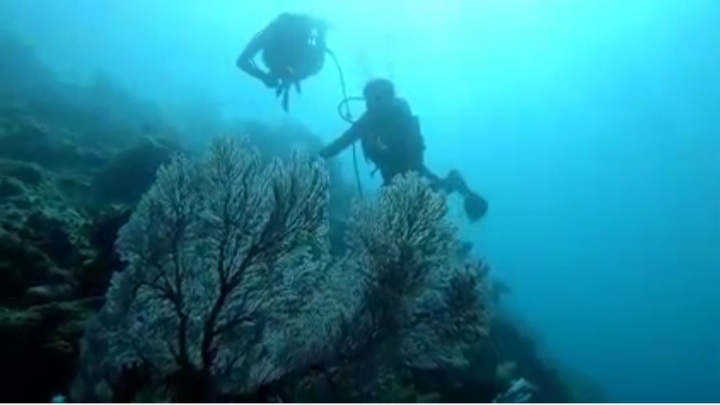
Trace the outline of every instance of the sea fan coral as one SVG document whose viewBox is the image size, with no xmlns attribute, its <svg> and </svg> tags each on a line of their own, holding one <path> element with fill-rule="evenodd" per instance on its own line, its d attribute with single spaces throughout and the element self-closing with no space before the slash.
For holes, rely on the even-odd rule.
<svg viewBox="0 0 720 405">
<path fill-rule="evenodd" d="M 352 268 L 356 269 L 359 293 L 354 312 L 349 320 L 342 352 L 352 358 L 362 358 L 366 368 L 373 366 L 379 373 L 395 373 L 414 368 L 440 368 L 460 366 L 464 364 L 464 351 L 486 334 L 487 320 L 482 274 L 475 264 L 459 262 L 457 252 L 460 247 L 455 229 L 446 217 L 447 209 L 444 197 L 432 190 L 426 182 L 413 174 L 397 177 L 391 185 L 382 190 L 378 202 L 357 205 L 348 236 L 352 251 Z"/>
<path fill-rule="evenodd" d="M 464 350 L 483 337 L 487 322 L 481 269 L 459 260 L 457 233 L 447 218 L 445 199 L 416 175 L 402 176 L 381 192 L 378 200 L 358 203 L 349 222 L 347 256 L 331 261 L 328 243 L 328 179 L 324 167 L 307 156 L 296 153 L 289 164 L 274 163 L 263 171 L 258 154 L 248 147 L 225 139 L 215 143 L 207 160 L 195 163 L 179 157 L 159 172 L 155 186 L 144 196 L 127 225 L 121 230 L 117 247 L 128 268 L 114 275 L 105 306 L 89 326 L 83 342 L 80 371 L 71 399 L 125 401 L 158 394 L 163 387 L 165 399 L 200 402 L 275 395 L 313 373 L 323 375 L 339 399 L 396 400 L 395 390 L 412 369 L 462 366 Z"/>
<path fill-rule="evenodd" d="M 118 250 L 129 266 L 113 277 L 106 305 L 88 329 L 83 350 L 85 381 L 79 379 L 75 395 L 81 398 L 113 399 L 121 389 L 124 370 L 135 364 L 148 371 L 154 386 L 171 386 L 173 400 L 216 400 L 231 389 L 241 391 L 260 384 L 281 370 L 279 365 L 267 363 L 268 346 L 263 343 L 269 329 L 277 328 L 294 315 L 293 310 L 302 299 L 296 292 L 303 290 L 302 284 L 311 285 L 315 268 L 326 263 L 315 251 L 326 252 L 327 215 L 327 177 L 320 165 L 297 154 L 288 168 L 278 163 L 260 172 L 258 153 L 227 140 L 215 142 L 209 157 L 205 162 L 195 163 L 179 158 L 159 172 L 157 182 L 140 203 L 119 237 Z M 88 373 L 101 375 L 108 389 L 103 390 Z"/>
</svg>

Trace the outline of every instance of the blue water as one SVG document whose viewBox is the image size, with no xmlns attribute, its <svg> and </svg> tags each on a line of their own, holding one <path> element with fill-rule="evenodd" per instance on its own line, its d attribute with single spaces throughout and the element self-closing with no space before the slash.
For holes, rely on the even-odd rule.
<svg viewBox="0 0 720 405">
<path fill-rule="evenodd" d="M 279 1 L 159 0 L 3 0 L 0 4 L 0 27 L 21 36 L 65 79 L 82 81 L 100 69 L 117 77 L 132 90 L 172 107 L 193 102 L 230 119 L 237 117 L 285 118 L 272 94 L 234 68 L 235 57 L 253 33 L 281 11 L 307 11 L 327 18 L 333 25 L 328 42 L 340 57 L 351 93 L 358 93 L 365 80 L 378 76 L 390 77 L 420 116 L 427 141 L 429 166 L 441 173 L 456 167 L 491 204 L 490 214 L 483 224 L 462 229 L 515 291 L 508 303 L 522 313 L 538 331 L 549 357 L 598 381 L 614 401 L 720 401 L 720 58 L 720 2 L 713 0 L 450 0 Z M 341 95 L 336 71 L 329 63 L 320 75 L 305 84 L 303 97 L 293 100 L 292 117 L 329 140 L 345 129 L 335 110 Z M 367 167 L 362 166 L 363 180 L 375 185 Z"/>
</svg>

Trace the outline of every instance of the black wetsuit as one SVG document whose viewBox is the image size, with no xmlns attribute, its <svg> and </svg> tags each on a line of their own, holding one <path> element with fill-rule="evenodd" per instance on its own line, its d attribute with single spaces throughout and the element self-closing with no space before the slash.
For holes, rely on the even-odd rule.
<svg viewBox="0 0 720 405">
<path fill-rule="evenodd" d="M 425 145 L 420 131 L 418 119 L 412 112 L 407 102 L 397 97 L 392 106 L 381 112 L 366 112 L 344 133 L 320 152 L 321 156 L 328 158 L 334 157 L 359 140 L 366 158 L 376 165 L 382 176 L 386 185 L 397 175 L 413 171 L 419 173 L 437 184 L 441 183 L 441 179 L 427 169 L 424 163 L 424 157 Z"/>
<path fill-rule="evenodd" d="M 324 30 L 319 29 L 313 18 L 300 14 L 282 13 L 265 28 L 254 36 L 238 58 L 237 65 L 249 74 L 260 79 L 266 76 L 282 81 L 295 84 L 319 72 L 323 66 L 326 47 Z M 270 72 L 264 73 L 258 68 L 254 61 L 255 56 L 259 54 Z"/>
</svg>

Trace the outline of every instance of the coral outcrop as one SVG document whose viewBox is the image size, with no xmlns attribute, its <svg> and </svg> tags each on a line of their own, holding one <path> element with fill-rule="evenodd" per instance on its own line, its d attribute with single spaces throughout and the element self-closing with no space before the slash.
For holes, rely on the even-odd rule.
<svg viewBox="0 0 720 405">
<path fill-rule="evenodd" d="M 46 402 L 58 394 L 69 394 L 72 379 L 78 399 L 150 400 L 185 399 L 319 401 L 491 401 L 517 372 L 539 385 L 537 400 L 564 401 L 579 398 L 552 365 L 540 360 L 533 337 L 526 335 L 516 321 L 486 312 L 487 305 L 502 306 L 496 283 L 488 283 L 488 265 L 470 257 L 468 247 L 458 244 L 451 225 L 444 218 L 444 202 L 413 177 L 401 178 L 376 199 L 353 205 L 355 185 L 344 180 L 336 163 L 321 168 L 311 159 L 291 152 L 298 148 L 310 153 L 319 147 L 318 139 L 298 126 L 250 122 L 227 124 L 211 108 L 175 119 L 102 73 L 86 83 L 65 83 L 46 68 L 32 49 L 11 37 L 0 36 L 0 201 L 0 369 L 4 378 L 0 399 L 5 402 Z M 187 196 L 195 218 L 190 234 L 174 257 L 188 261 L 175 278 L 172 266 L 153 270 L 145 249 L 172 234 L 167 227 L 173 181 L 167 165 L 158 178 L 157 169 L 176 159 L 192 159 L 206 141 L 197 134 L 221 134 L 249 140 L 242 150 L 215 147 L 210 161 L 183 164 L 186 180 L 212 179 Z M 221 219 L 250 210 L 249 222 L 233 222 L 234 239 L 222 241 Z M 127 287 L 154 274 L 160 278 L 134 295 Z M 127 331 L 149 338 L 138 346 Z M 220 252 L 234 252 L 217 268 Z M 196 266 L 190 266 L 197 251 L 205 258 Z M 168 288 L 167 281 L 183 281 L 178 288 Z M 198 317 L 178 328 L 189 313 Z M 181 303 L 175 292 L 186 291 Z M 179 336 L 185 336 L 185 348 L 181 349 Z"/>
<path fill-rule="evenodd" d="M 328 175 L 322 164 L 296 152 L 285 165 L 278 160 L 261 170 L 260 154 L 226 139 L 215 142 L 207 159 L 197 164 L 180 158 L 160 171 L 157 182 L 142 200 L 120 234 L 117 247 L 128 266 L 113 277 L 104 308 L 88 326 L 83 343 L 80 374 L 71 398 L 80 401 L 114 401 L 142 398 L 168 399 L 173 401 L 210 402 L 250 395 L 288 376 L 320 368 L 339 393 L 350 392 L 345 400 L 403 400 L 393 394 L 403 375 L 415 368 L 450 369 L 465 364 L 464 353 L 487 335 L 488 320 L 480 272 L 473 263 L 457 261 L 459 244 L 455 230 L 447 219 L 445 200 L 414 175 L 402 178 L 381 193 L 379 204 L 360 204 L 351 221 L 349 255 L 336 262 L 331 261 L 328 237 Z M 126 370 L 143 370 L 146 379 L 131 389 L 126 383 Z"/>
</svg>

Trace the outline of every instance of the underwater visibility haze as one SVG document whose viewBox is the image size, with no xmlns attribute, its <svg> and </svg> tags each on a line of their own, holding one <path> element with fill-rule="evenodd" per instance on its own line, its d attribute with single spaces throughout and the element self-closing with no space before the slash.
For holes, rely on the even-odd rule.
<svg viewBox="0 0 720 405">
<path fill-rule="evenodd" d="M 83 187 L 64 187 L 82 176 L 94 177 L 92 188 L 113 203 L 131 206 L 146 195 L 120 235 L 118 247 L 132 269 L 142 248 L 143 217 L 153 217 L 152 201 L 159 205 L 172 180 L 192 172 L 194 166 L 161 172 L 154 190 L 133 180 L 127 167 L 113 169 L 114 153 L 145 133 L 171 132 L 174 149 L 197 151 L 245 121 L 262 151 L 307 141 L 316 149 L 336 139 L 349 126 L 338 113 L 343 94 L 339 67 L 349 96 L 361 96 L 368 80 L 387 78 L 420 119 L 427 167 L 443 176 L 454 168 L 490 204 L 485 218 L 473 224 L 465 218 L 460 197 L 449 196 L 450 219 L 478 257 L 492 268 L 490 274 L 507 289 L 497 309 L 519 324 L 532 342 L 533 361 L 542 361 L 583 396 L 545 396 L 555 399 L 633 402 L 720 402 L 720 25 L 720 2 L 713 0 L 308 0 L 304 1 L 162 0 L 5 0 L 0 2 L 1 68 L 0 86 L 12 87 L 26 78 L 30 84 L 0 91 L 0 179 L 18 176 L 7 168 L 28 164 L 53 178 L 64 176 L 60 193 L 76 196 Z M 284 112 L 274 92 L 236 67 L 236 58 L 254 34 L 283 12 L 306 13 L 328 22 L 327 43 L 339 62 L 326 57 L 322 71 L 303 82 L 301 95 L 290 90 L 289 110 Z M 12 135 L 17 105 L 52 133 L 51 127 L 103 128 L 92 141 L 73 137 L 84 158 L 50 159 L 50 147 L 33 149 L 33 159 Z M 367 208 L 379 224 L 403 216 L 398 206 L 433 214 L 436 201 L 406 177 L 389 189 L 380 188 L 382 181 L 358 151 L 358 172 L 365 200 L 379 194 L 384 215 Z M 312 163 L 296 156 L 267 177 L 283 185 L 310 178 L 286 204 L 299 204 L 312 218 L 297 219 L 287 212 L 288 223 L 309 228 L 304 238 L 320 237 L 324 230 L 313 204 L 328 205 L 321 193 L 325 178 Z M 2 332 L 4 364 L 41 369 L 77 359 L 79 332 L 62 344 L 62 360 L 44 355 L 14 358 L 12 345 L 44 328 L 23 330 L 24 321 Z M 319 248 L 299 237 L 276 243 L 283 247 L 306 242 L 320 259 L 308 265 L 305 253 L 288 258 L 271 257 L 277 267 L 291 262 L 307 270 L 329 264 Z M 209 165 L 231 165 L 227 159 L 241 157 L 260 166 L 260 157 L 224 143 L 213 143 Z M 9 287 L 2 287 L 3 323 L 33 308 Z M 351 151 L 333 160 L 350 194 L 357 188 Z M 358 267 L 370 260 L 378 233 L 359 231 L 355 243 L 368 251 L 353 258 Z M 110 278 L 92 274 L 81 281 L 82 298 L 104 293 Z M 16 249 L 0 248 L 0 273 L 30 266 L 27 256 L 16 262 Z M 41 237 L 3 225 L 0 241 L 36 239 Z M 128 211 L 113 220 L 116 230 L 103 250 L 113 255 L 115 233 L 131 216 Z M 20 213 L 27 208 L 1 183 L 0 195 Z M 51 395 L 68 395 L 70 380 L 61 384 L 44 381 Z M 247 205 L 260 209 L 283 199 L 249 199 Z M 24 51 L 33 55 L 33 65 L 8 63 Z M 56 267 L 70 270 L 74 258 L 58 259 L 48 252 Z M 445 224 L 427 228 L 428 238 L 442 239 Z M 257 365 L 266 382 L 286 378 Z M 463 318 L 477 321 L 493 330 L 484 312 Z M 364 102 L 349 102 L 354 117 L 364 113 Z M 65 109 L 59 83 L 75 104 Z M 267 186 L 254 181 L 248 190 L 269 193 Z M 213 288 L 206 286 L 188 293 L 198 299 Z M 133 166 L 135 177 L 158 169 Z M 221 187 L 196 186 L 208 194 L 221 193 Z M 515 355 L 519 373 L 532 368 Z M 303 134 L 300 138 L 284 137 L 282 128 Z M 167 145 L 155 145 L 144 152 L 152 156 Z M 337 189 L 330 185 L 331 218 Z M 192 200 L 195 208 L 212 206 L 212 202 Z M 439 255 L 450 263 L 452 254 L 436 247 Z M 19 371 L 16 387 L 30 386 Z M 40 399 L 5 393 L 9 400 Z M 236 167 L 264 177 L 262 169 Z M 308 306 L 290 299 L 282 307 Z M 17 287 L 32 289 L 33 281 L 22 281 Z M 92 269 L 118 266 L 104 261 Z M 88 83 L 94 83 L 94 91 L 78 90 Z M 23 188 L 35 190 L 25 175 Z M 257 290 L 278 292 L 262 283 Z M 18 94 L 34 102 L 21 104 Z M 104 329 L 98 336 L 116 336 Z"/>
</svg>

